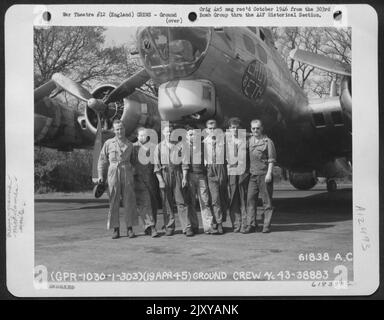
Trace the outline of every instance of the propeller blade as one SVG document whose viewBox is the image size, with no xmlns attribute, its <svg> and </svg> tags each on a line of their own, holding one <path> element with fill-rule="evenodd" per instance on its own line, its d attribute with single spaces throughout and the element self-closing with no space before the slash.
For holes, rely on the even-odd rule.
<svg viewBox="0 0 384 320">
<path fill-rule="evenodd" d="M 102 131 L 101 122 L 99 114 L 97 114 L 98 119 L 96 136 L 95 141 L 93 152 L 92 174 L 92 179 L 94 183 L 96 183 L 98 179 L 98 161 L 99 157 L 102 147 Z"/>
<path fill-rule="evenodd" d="M 57 73 L 53 74 L 52 79 L 56 84 L 77 98 L 83 101 L 88 102 L 89 99 L 93 98 L 91 94 L 91 93 L 78 83 L 74 81 L 60 73 Z"/>
<path fill-rule="evenodd" d="M 88 107 L 89 107 L 98 113 L 102 112 L 108 107 L 102 100 L 93 98 L 90 92 L 78 83 L 74 81 L 60 73 L 56 73 L 52 76 L 52 80 L 60 87 L 65 90 L 72 95 L 81 100 L 87 102 Z"/>
<path fill-rule="evenodd" d="M 146 82 L 150 79 L 150 77 L 145 69 L 142 69 L 124 81 L 110 93 L 108 97 L 105 102 L 106 104 L 120 100 L 128 96 L 134 92 L 136 88 L 140 87 Z"/>
<path fill-rule="evenodd" d="M 294 49 L 289 54 L 292 59 L 300 62 L 305 63 L 322 70 L 340 75 L 347 76 L 351 76 L 350 65 L 346 64 L 325 56 L 313 53 L 298 49 Z"/>
<path fill-rule="evenodd" d="M 40 100 L 45 97 L 50 95 L 51 92 L 56 88 L 56 84 L 55 83 L 53 80 L 49 80 L 49 81 L 45 83 L 39 87 L 34 90 L 34 100 L 35 102 Z"/>
</svg>

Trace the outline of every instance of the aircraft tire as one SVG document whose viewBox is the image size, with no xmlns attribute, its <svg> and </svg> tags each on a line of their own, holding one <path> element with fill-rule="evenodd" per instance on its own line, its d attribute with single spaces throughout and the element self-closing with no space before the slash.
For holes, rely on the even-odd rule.
<svg viewBox="0 0 384 320">
<path fill-rule="evenodd" d="M 330 192 L 335 192 L 337 189 L 337 184 L 335 180 L 328 180 L 326 184 L 327 184 L 327 191 Z"/>
</svg>

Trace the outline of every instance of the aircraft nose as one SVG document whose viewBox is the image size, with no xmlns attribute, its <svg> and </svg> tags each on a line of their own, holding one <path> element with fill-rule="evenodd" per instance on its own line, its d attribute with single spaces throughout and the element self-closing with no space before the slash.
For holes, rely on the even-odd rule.
<svg viewBox="0 0 384 320">
<path fill-rule="evenodd" d="M 164 83 L 159 87 L 158 106 L 160 115 L 162 119 L 170 121 L 197 120 L 195 121 L 207 119 L 215 114 L 215 89 L 212 83 L 206 80 L 175 80 Z"/>
<path fill-rule="evenodd" d="M 139 30 L 137 36 L 137 45 L 142 62 L 150 75 L 159 82 L 165 82 L 173 79 L 186 77 L 195 71 L 199 66 L 204 57 L 209 45 L 211 31 L 210 28 L 204 28 L 196 27 L 192 28 L 182 27 L 147 27 Z"/>
</svg>

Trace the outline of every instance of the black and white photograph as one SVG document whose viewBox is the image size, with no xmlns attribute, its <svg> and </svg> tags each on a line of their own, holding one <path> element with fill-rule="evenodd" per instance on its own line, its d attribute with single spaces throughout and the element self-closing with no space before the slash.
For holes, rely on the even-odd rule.
<svg viewBox="0 0 384 320">
<path fill-rule="evenodd" d="M 354 203 L 356 143 L 354 133 L 356 121 L 355 108 L 361 108 L 351 96 L 355 62 L 354 26 L 308 26 L 300 24 L 246 25 L 184 26 L 146 25 L 33 25 L 33 32 L 33 148 L 33 240 L 27 245 L 33 247 L 34 288 L 71 296 L 82 283 L 88 286 L 106 284 L 148 286 L 137 291 L 138 295 L 175 295 L 178 289 L 158 289 L 165 285 L 181 287 L 182 295 L 213 295 L 191 286 L 228 285 L 228 293 L 214 291 L 215 295 L 231 295 L 231 285 L 272 285 L 274 294 L 280 283 L 292 290 L 301 283 L 308 283 L 308 293 L 314 290 L 348 291 L 356 281 L 356 252 L 368 250 L 372 247 L 364 220 L 364 206 Z M 7 238 L 16 238 L 28 216 L 25 212 L 14 210 L 12 219 L 8 219 Z M 19 181 L 16 176 L 8 175 L 8 191 L 15 199 Z M 197 19 L 213 13 L 208 7 L 197 12 Z M 266 295 L 269 290 L 255 289 L 253 295 Z M 283 7 L 278 7 L 275 14 L 286 14 Z M 44 11 L 42 18 L 49 21 L 51 15 Z M 151 284 L 157 284 L 157 291 L 150 291 Z M 356 243 L 357 231 L 362 237 Z M 102 291 L 91 295 L 105 295 Z"/>
</svg>

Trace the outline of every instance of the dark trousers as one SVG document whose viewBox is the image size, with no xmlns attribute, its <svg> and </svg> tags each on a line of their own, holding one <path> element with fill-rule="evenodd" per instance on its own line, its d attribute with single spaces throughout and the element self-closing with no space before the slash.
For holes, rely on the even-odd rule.
<svg viewBox="0 0 384 320">
<path fill-rule="evenodd" d="M 270 228 L 271 220 L 274 209 L 272 205 L 273 181 L 269 183 L 265 183 L 265 174 L 259 175 L 255 175 L 251 174 L 249 179 L 247 201 L 247 225 L 255 227 L 257 226 L 256 218 L 257 210 L 257 204 L 259 193 L 263 203 L 264 221 L 263 228 Z"/>
<path fill-rule="evenodd" d="M 137 210 L 142 221 L 143 226 L 144 230 L 150 227 L 154 227 L 156 223 L 156 216 L 154 216 L 154 212 L 151 199 L 151 195 L 150 190 L 148 186 L 142 177 L 136 174 L 134 181 L 134 189 L 136 198 L 136 202 Z"/>
<path fill-rule="evenodd" d="M 155 193 L 154 195 L 151 189 L 150 194 L 150 199 L 152 212 L 152 216 L 154 223 L 155 226 L 157 222 L 157 217 L 158 203 L 157 198 Z"/>
<path fill-rule="evenodd" d="M 226 212 L 228 205 L 228 192 L 227 179 L 225 165 L 220 164 L 216 165 L 208 165 L 207 170 L 207 177 L 209 189 L 211 197 L 211 201 L 214 217 L 214 224 L 218 224 L 226 221 Z"/>
<path fill-rule="evenodd" d="M 150 196 L 150 200 L 152 212 L 152 216 L 155 226 L 157 222 L 157 211 L 160 206 L 159 203 L 157 196 L 158 198 L 158 184 L 157 180 L 155 180 L 154 176 L 150 176 L 145 178 L 144 182 L 149 192 Z"/>
<path fill-rule="evenodd" d="M 248 177 L 244 177 L 237 175 L 228 175 L 229 185 L 230 204 L 229 208 L 230 216 L 232 224 L 235 229 L 239 229 L 247 226 L 247 197 L 248 181 L 249 181 Z"/>
<path fill-rule="evenodd" d="M 162 169 L 162 174 L 165 184 L 165 188 L 162 192 L 163 210 L 165 227 L 174 230 L 175 228 L 175 215 L 173 207 L 175 200 L 179 219 L 184 233 L 187 228 L 191 228 L 191 223 L 188 214 L 188 207 L 185 201 L 182 190 L 182 173 L 181 168 L 171 168 L 167 167 L 167 168 Z"/>
</svg>

